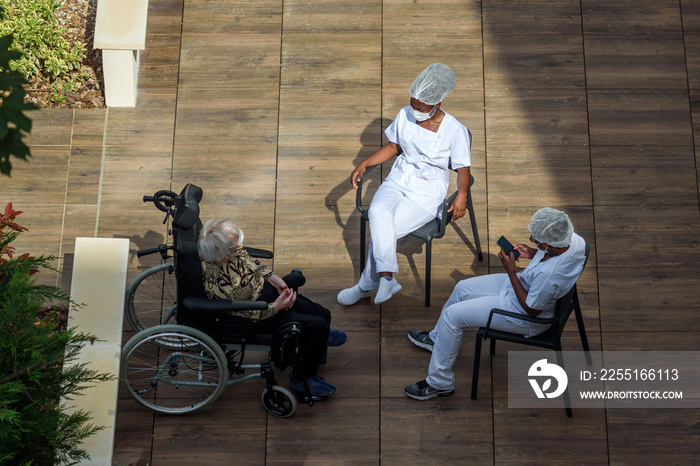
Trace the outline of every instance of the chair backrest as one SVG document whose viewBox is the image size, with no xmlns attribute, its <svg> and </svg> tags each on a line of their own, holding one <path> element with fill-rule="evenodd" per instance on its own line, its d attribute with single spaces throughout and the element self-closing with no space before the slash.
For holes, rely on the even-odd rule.
<svg viewBox="0 0 700 466">
<path fill-rule="evenodd" d="M 202 226 L 199 216 L 199 202 L 202 198 L 202 189 L 189 183 L 182 191 L 176 201 L 176 212 L 173 219 L 173 238 L 175 246 L 175 268 L 177 284 L 177 321 L 185 324 L 191 311 L 182 303 L 186 297 L 204 297 L 204 293 L 202 281 L 202 270 L 197 248 L 197 239 Z"/>
<path fill-rule="evenodd" d="M 557 319 L 555 324 L 560 335 L 563 331 L 567 321 L 571 313 L 578 304 L 578 298 L 576 282 L 569 291 L 562 297 L 557 300 L 555 308 L 555 315 Z M 585 248 L 585 258 L 581 272 L 582 273 L 586 266 L 590 251 L 590 245 L 586 241 Z"/>
</svg>

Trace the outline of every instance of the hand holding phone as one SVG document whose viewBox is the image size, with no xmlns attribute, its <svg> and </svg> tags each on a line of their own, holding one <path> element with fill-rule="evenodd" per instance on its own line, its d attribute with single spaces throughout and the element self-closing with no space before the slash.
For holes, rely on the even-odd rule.
<svg viewBox="0 0 700 466">
<path fill-rule="evenodd" d="M 511 242 L 507 240 L 503 235 L 497 241 L 497 243 L 501 249 L 503 249 L 509 256 L 512 252 L 515 260 L 519 258 L 520 254 L 514 247 Z"/>
</svg>

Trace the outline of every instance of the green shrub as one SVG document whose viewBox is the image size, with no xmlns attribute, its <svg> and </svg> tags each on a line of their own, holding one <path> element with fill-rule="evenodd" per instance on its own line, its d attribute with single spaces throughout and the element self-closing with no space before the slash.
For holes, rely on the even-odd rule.
<svg viewBox="0 0 700 466">
<path fill-rule="evenodd" d="M 50 465 L 68 461 L 88 458 L 87 452 L 80 448 L 80 442 L 102 428 L 89 424 L 90 414 L 80 410 L 69 414 L 59 401 L 68 402 L 83 389 L 99 381 L 110 380 L 111 376 L 87 369 L 84 365 L 73 363 L 83 345 L 94 340 L 90 335 L 78 332 L 73 328 L 59 330 L 53 311 L 43 315 L 46 303 L 65 302 L 69 299 L 59 288 L 37 284 L 33 276 L 40 269 L 50 269 L 51 257 L 31 257 L 27 254 L 15 255 L 11 242 L 26 229 L 15 223 L 15 217 L 21 213 L 13 211 L 11 202 L 0 215 L 0 464 L 35 465 Z"/>
<path fill-rule="evenodd" d="M 71 45 L 65 38 L 65 30 L 59 24 L 53 13 L 61 4 L 61 0 L 0 0 L 0 7 L 4 12 L 4 19 L 0 20 L 0 36 L 12 34 L 14 38 L 11 49 L 21 52 L 23 57 L 11 63 L 11 68 L 20 72 L 30 81 L 32 77 L 40 76 L 51 85 L 52 101 L 59 103 L 65 101 L 65 92 L 75 92 L 78 87 L 76 82 L 81 82 L 89 78 L 89 74 L 81 71 L 81 65 L 86 56 L 86 45 L 79 41 Z"/>
</svg>

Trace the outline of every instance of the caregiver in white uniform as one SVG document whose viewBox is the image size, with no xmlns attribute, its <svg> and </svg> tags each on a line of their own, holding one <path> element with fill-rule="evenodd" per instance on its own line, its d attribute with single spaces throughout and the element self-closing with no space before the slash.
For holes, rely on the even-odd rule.
<svg viewBox="0 0 700 466">
<path fill-rule="evenodd" d="M 575 231 L 567 213 L 550 208 L 543 208 L 536 212 L 528 226 L 531 241 L 536 245 L 537 249 L 521 244 L 514 245 L 522 257 L 533 259 L 523 271 L 515 272 L 515 258 L 501 250 L 499 255 L 506 272 L 470 278 L 459 282 L 444 307 L 435 328 L 431 332 L 421 331 L 410 331 L 407 338 L 416 345 L 432 352 L 428 372 L 428 378 L 405 387 L 406 396 L 419 400 L 423 400 L 453 394 L 455 381 L 452 369 L 460 348 L 464 328 L 486 326 L 491 310 L 498 308 L 525 315 L 547 318 L 553 317 L 556 301 L 567 293 L 575 284 L 584 267 L 586 243 Z M 546 331 L 550 326 L 499 315 L 494 315 L 490 328 L 531 337 Z"/>
<path fill-rule="evenodd" d="M 369 208 L 370 241 L 366 266 L 358 284 L 339 293 L 338 302 L 343 305 L 351 305 L 378 288 L 374 303 L 379 305 L 400 290 L 401 286 L 393 276 L 398 270 L 396 255 L 396 241 L 436 217 L 447 192 L 450 168 L 458 171 L 458 194 L 449 209 L 453 220 L 463 217 L 466 211 L 467 194 L 470 182 L 470 143 L 467 129 L 452 116 L 440 108 L 443 100 L 456 86 L 455 74 L 446 64 L 434 63 L 421 72 L 410 88 L 410 105 L 402 109 L 385 133 L 389 142 L 358 165 L 351 175 L 351 182 L 354 188 L 369 167 L 381 164 L 399 154 L 391 171 L 374 196 Z"/>
</svg>

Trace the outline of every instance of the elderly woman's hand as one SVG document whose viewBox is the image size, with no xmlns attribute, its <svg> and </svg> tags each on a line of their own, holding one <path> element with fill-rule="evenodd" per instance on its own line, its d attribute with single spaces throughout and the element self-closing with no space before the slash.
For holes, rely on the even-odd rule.
<svg viewBox="0 0 700 466">
<path fill-rule="evenodd" d="M 277 311 L 280 311 L 288 309 L 293 305 L 296 299 L 297 293 L 290 288 L 286 288 L 278 297 L 273 303 Z"/>
<path fill-rule="evenodd" d="M 266 279 L 270 284 L 274 286 L 277 291 L 281 294 L 284 290 L 288 288 L 287 284 L 279 277 L 273 273 L 267 276 Z"/>
</svg>

